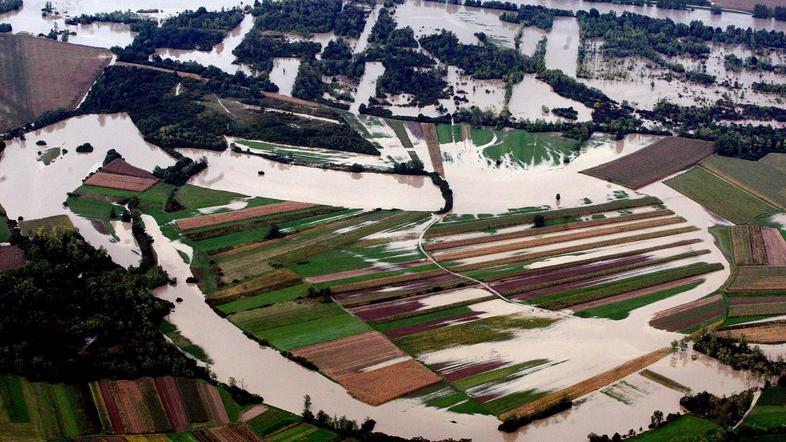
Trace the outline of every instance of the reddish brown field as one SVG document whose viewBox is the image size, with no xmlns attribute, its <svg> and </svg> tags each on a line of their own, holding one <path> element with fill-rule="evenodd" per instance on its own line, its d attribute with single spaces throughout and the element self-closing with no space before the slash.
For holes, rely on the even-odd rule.
<svg viewBox="0 0 786 442">
<path fill-rule="evenodd" d="M 117 410 L 124 433 L 134 434 L 141 433 L 150 433 L 155 432 L 155 428 L 154 423 L 146 407 L 139 406 L 144 403 L 145 399 L 139 386 L 135 381 L 127 380 L 119 380 L 110 383 L 110 389 L 112 394 L 112 398 Z"/>
<path fill-rule="evenodd" d="M 320 370 L 330 377 L 340 381 L 344 377 L 360 373 L 364 369 L 405 355 L 380 332 L 372 331 L 352 336 L 305 347 L 292 352 L 297 356 L 305 357 L 316 364 Z"/>
<path fill-rule="evenodd" d="M 170 377 L 159 377 L 155 379 L 155 384 L 164 408 L 165 409 L 173 430 L 177 432 L 184 431 L 190 428 L 187 415 L 174 378 Z"/>
<path fill-rule="evenodd" d="M 0 35 L 0 93 L 0 132 L 28 123 L 46 111 L 62 108 L 70 110 L 76 107 L 101 71 L 112 60 L 109 50 L 59 42 L 47 39 L 7 33 Z"/>
<path fill-rule="evenodd" d="M 436 126 L 432 123 L 421 123 L 423 134 L 428 147 L 429 155 L 434 171 L 443 177 L 445 176 L 444 169 L 442 162 L 440 147 Z"/>
<path fill-rule="evenodd" d="M 0 247 L 0 271 L 11 270 L 23 266 L 25 262 L 25 255 L 23 250 L 16 246 L 7 246 L 5 247 Z"/>
<path fill-rule="evenodd" d="M 270 92 L 263 92 L 264 97 L 285 102 L 291 103 L 297 105 L 304 106 L 312 108 L 316 108 L 319 106 L 318 103 L 297 98 L 293 97 Z"/>
<path fill-rule="evenodd" d="M 142 178 L 134 176 L 122 175 L 107 173 L 102 171 L 94 174 L 85 180 L 84 184 L 93 186 L 140 192 L 147 190 L 158 182 L 158 179 Z"/>
<path fill-rule="evenodd" d="M 674 137 L 667 137 L 638 151 L 613 161 L 580 172 L 582 173 L 627 187 L 634 190 L 650 184 L 696 164 L 714 153 L 715 149 L 714 143 L 706 141 Z"/>
<path fill-rule="evenodd" d="M 215 214 L 199 216 L 190 218 L 182 219 L 176 222 L 179 229 L 184 231 L 199 228 L 207 227 L 215 225 L 239 221 L 285 212 L 298 210 L 315 206 L 314 204 L 297 202 L 282 202 L 268 205 Z"/>
<path fill-rule="evenodd" d="M 418 361 L 412 359 L 391 365 L 375 370 L 344 377 L 340 382 L 353 397 L 371 405 L 380 405 L 404 395 L 441 381 L 440 377 L 421 365 Z"/>
<path fill-rule="evenodd" d="M 709 320 L 723 314 L 723 303 L 720 295 L 714 295 L 658 312 L 651 320 L 649 324 L 655 328 L 674 332 L 685 329 Z"/>
<path fill-rule="evenodd" d="M 116 158 L 101 168 L 101 171 L 112 174 L 124 175 L 142 178 L 153 179 L 157 179 L 153 174 L 143 169 L 131 165 L 121 158 Z"/>
<path fill-rule="evenodd" d="M 210 384 L 202 383 L 198 383 L 197 386 L 201 400 L 204 405 L 209 417 L 209 422 L 213 425 L 225 425 L 229 423 L 229 419 L 228 414 L 225 408 L 219 392 L 216 387 Z"/>
<path fill-rule="evenodd" d="M 786 322 L 774 322 L 758 324 L 752 324 L 748 326 L 737 327 L 719 332 L 717 333 L 722 336 L 727 336 L 738 339 L 744 336 L 748 342 L 762 344 L 780 344 L 786 342 Z"/>
<path fill-rule="evenodd" d="M 719 5 L 723 8 L 741 10 L 751 12 L 756 4 L 763 4 L 772 9 L 777 6 L 786 6 L 786 0 L 717 0 L 713 2 Z"/>
<path fill-rule="evenodd" d="M 767 264 L 773 266 L 786 266 L 786 241 L 778 229 L 766 227 L 762 227 L 761 232 L 766 251 L 767 259 Z"/>
<path fill-rule="evenodd" d="M 658 285 L 636 290 L 619 295 L 609 297 L 598 300 L 576 305 L 570 308 L 575 312 L 577 312 L 626 300 L 648 295 L 653 293 L 678 287 L 700 281 L 704 279 L 692 277 L 673 281 Z"/>
</svg>

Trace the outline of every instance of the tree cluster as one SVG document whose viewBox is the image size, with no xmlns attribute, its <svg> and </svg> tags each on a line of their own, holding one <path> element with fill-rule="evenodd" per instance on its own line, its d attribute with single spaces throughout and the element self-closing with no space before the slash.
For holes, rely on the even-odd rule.
<svg viewBox="0 0 786 442">
<path fill-rule="evenodd" d="M 534 26 L 549 32 L 553 25 L 554 18 L 558 16 L 566 16 L 570 17 L 575 15 L 572 11 L 550 8 L 538 5 L 522 5 L 517 9 L 512 9 L 516 12 L 505 12 L 500 16 L 500 20 L 513 23 L 521 24 L 524 26 Z M 487 1 L 484 5 L 490 3 Z"/>
<path fill-rule="evenodd" d="M 771 361 L 758 346 L 751 347 L 744 339 L 740 340 L 719 336 L 707 332 L 699 336 L 694 342 L 694 349 L 738 370 L 749 370 L 755 374 L 770 377 L 779 377 L 786 373 L 786 362 L 781 360 Z"/>
<path fill-rule="evenodd" d="M 0 274 L 0 370 L 36 379 L 59 381 L 81 381 L 102 378 L 131 378 L 148 375 L 173 375 L 194 376 L 197 372 L 196 364 L 164 340 L 157 326 L 173 306 L 153 296 L 143 274 L 132 269 L 127 270 L 113 263 L 104 250 L 95 250 L 74 231 L 42 230 L 28 240 L 24 240 L 19 244 L 25 251 L 27 262 L 24 267 Z"/>
<path fill-rule="evenodd" d="M 321 43 L 306 41 L 289 41 L 282 35 L 270 35 L 256 29 L 249 32 L 242 41 L 233 51 L 238 62 L 247 64 L 262 72 L 269 72 L 273 67 L 273 58 L 284 57 L 312 58 L 322 50 Z"/>
<path fill-rule="evenodd" d="M 84 14 L 74 17 L 69 17 L 64 20 L 67 25 L 87 25 L 98 22 L 105 23 L 110 23 L 133 24 L 142 21 L 149 21 L 150 19 L 144 16 L 128 10 L 127 11 L 100 12 L 92 14 Z"/>
<path fill-rule="evenodd" d="M 21 8 L 23 4 L 23 0 L 0 0 L 0 14 L 12 11 Z"/>
<path fill-rule="evenodd" d="M 333 32 L 337 35 L 358 38 L 362 32 L 369 12 L 367 8 L 349 1 L 345 6 L 341 0 L 294 0 L 282 2 L 269 0 L 254 4 L 253 14 L 257 17 L 255 27 L 261 30 L 284 32 L 294 32 L 303 34 Z"/>
<path fill-rule="evenodd" d="M 773 8 L 768 7 L 767 5 L 761 4 L 755 4 L 752 13 L 755 18 L 760 18 L 764 19 L 773 18 L 779 21 L 786 21 L 786 6 L 776 6 Z"/>
</svg>

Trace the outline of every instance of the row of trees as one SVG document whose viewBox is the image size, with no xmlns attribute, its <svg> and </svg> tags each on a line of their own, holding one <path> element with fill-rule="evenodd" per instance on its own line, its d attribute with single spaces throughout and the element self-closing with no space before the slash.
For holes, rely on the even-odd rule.
<svg viewBox="0 0 786 442">
<path fill-rule="evenodd" d="M 755 4 L 753 10 L 753 16 L 756 18 L 760 18 L 764 19 L 773 18 L 780 21 L 786 21 L 786 6 L 776 6 L 773 8 L 768 7 L 767 5 L 761 4 Z"/>
<path fill-rule="evenodd" d="M 66 18 L 64 22 L 68 25 L 87 25 L 98 22 L 107 23 L 112 23 L 133 24 L 142 21 L 153 20 L 142 15 L 141 15 L 128 10 L 126 11 L 100 12 L 92 14 L 83 14 L 79 16 Z"/>
<path fill-rule="evenodd" d="M 544 7 L 539 5 L 535 6 L 531 5 L 522 5 L 517 9 L 512 9 L 516 12 L 505 12 L 500 16 L 500 20 L 513 23 L 521 24 L 525 26 L 534 26 L 542 29 L 546 31 L 550 31 L 553 25 L 554 18 L 558 16 L 574 16 L 573 12 L 568 10 L 549 8 Z"/>
</svg>

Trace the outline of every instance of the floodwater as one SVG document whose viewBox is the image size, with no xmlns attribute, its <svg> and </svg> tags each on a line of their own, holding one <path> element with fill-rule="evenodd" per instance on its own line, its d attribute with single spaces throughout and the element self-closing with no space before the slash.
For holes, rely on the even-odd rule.
<svg viewBox="0 0 786 442">
<path fill-rule="evenodd" d="M 575 77 L 576 73 L 579 40 L 579 27 L 578 22 L 575 18 L 567 17 L 556 17 L 554 21 L 552 29 L 548 35 L 545 65 L 550 69 L 558 69 L 568 75 Z"/>
<path fill-rule="evenodd" d="M 461 43 L 470 44 L 476 44 L 478 41 L 474 34 L 479 32 L 483 32 L 494 41 L 510 48 L 514 48 L 514 37 L 519 25 L 500 21 L 499 16 L 503 11 L 415 0 L 396 6 L 396 12 L 394 17 L 400 28 L 409 26 L 413 29 L 416 38 L 440 32 L 440 30 L 445 29 L 453 32 Z"/>
<path fill-rule="evenodd" d="M 422 436 L 433 439 L 470 437 L 476 440 L 500 440 L 503 436 L 495 429 L 499 421 L 489 416 L 459 415 L 421 406 L 418 400 L 398 400 L 376 407 L 369 406 L 350 397 L 343 388 L 316 372 L 307 370 L 283 357 L 276 351 L 259 345 L 245 336 L 238 328 L 219 316 L 205 303 L 203 295 L 195 284 L 188 284 L 183 281 L 192 273 L 176 251 L 188 247 L 181 244 L 175 245 L 163 235 L 152 217 L 145 215 L 143 219 L 148 233 L 153 237 L 155 250 L 163 268 L 180 282 L 175 286 L 165 286 L 156 290 L 156 296 L 174 302 L 177 297 L 183 298 L 169 318 L 187 338 L 204 349 L 215 362 L 210 368 L 224 383 L 231 377 L 235 378 L 240 386 L 265 398 L 266 402 L 299 414 L 306 394 L 310 395 L 315 409 L 323 409 L 331 415 L 344 416 L 360 421 L 367 417 L 377 420 L 376 430 L 405 437 Z M 405 420 L 408 425 L 399 425 Z"/>
<path fill-rule="evenodd" d="M 139 265 L 141 258 L 141 253 L 138 245 L 132 235 L 131 230 L 131 224 L 118 221 L 113 221 L 111 224 L 114 234 L 104 234 L 98 231 L 89 219 L 83 218 L 72 213 L 67 214 L 83 238 L 95 248 L 103 247 L 111 257 L 114 262 L 124 267 L 135 266 Z"/>
<path fill-rule="evenodd" d="M 273 68 L 270 73 L 269 76 L 270 81 L 277 85 L 280 88 L 278 93 L 291 96 L 294 84 L 300 64 L 300 58 L 273 58 Z"/>
<path fill-rule="evenodd" d="M 534 75 L 525 75 L 522 81 L 514 85 L 509 107 L 511 114 L 517 118 L 534 120 L 541 119 L 548 121 L 558 121 L 563 119 L 550 112 L 546 114 L 541 107 L 546 106 L 549 110 L 559 107 L 573 107 L 578 113 L 577 121 L 590 121 L 592 110 L 581 103 L 560 96 L 554 93 L 549 85 L 536 79 Z"/>
<path fill-rule="evenodd" d="M 246 33 L 251 30 L 253 26 L 254 18 L 251 14 L 246 14 L 243 20 L 236 28 L 229 32 L 223 41 L 215 46 L 208 52 L 194 50 L 162 49 L 158 49 L 156 53 L 163 58 L 170 58 L 175 60 L 184 62 L 193 61 L 206 66 L 212 65 L 217 67 L 228 73 L 232 74 L 239 70 L 249 74 L 253 71 L 245 65 L 234 64 L 235 58 L 232 52 L 242 41 Z M 297 72 L 296 67 L 293 74 Z"/>
<path fill-rule="evenodd" d="M 130 164 L 151 171 L 157 164 L 163 167 L 173 164 L 174 160 L 159 148 L 144 141 L 141 134 L 126 114 L 105 115 L 87 115 L 71 118 L 26 134 L 26 141 L 15 139 L 8 142 L 5 151 L 0 154 L 0 201 L 11 217 L 22 216 L 26 219 L 33 219 L 66 213 L 63 205 L 68 193 L 79 187 L 86 176 L 100 167 L 107 151 L 114 147 Z M 69 151 L 47 166 L 37 160 L 37 152 L 45 148 L 34 143 L 39 140 L 44 140 L 48 147 L 59 147 Z M 86 154 L 77 153 L 75 148 L 87 141 L 95 147 L 93 152 Z"/>
<path fill-rule="evenodd" d="M 194 184 L 219 190 L 231 191 L 247 195 L 364 209 L 385 208 L 419 211 L 436 211 L 445 204 L 439 191 L 427 177 L 371 173 L 353 173 L 284 164 L 245 154 L 237 154 L 228 149 L 223 152 L 206 151 L 194 149 L 178 149 L 182 153 L 194 158 L 207 157 L 209 167 L 190 181 Z M 259 176 L 258 171 L 265 171 L 265 176 Z"/>
<path fill-rule="evenodd" d="M 368 105 L 369 98 L 376 95 L 376 84 L 379 77 L 384 73 L 385 69 L 381 62 L 367 62 L 365 65 L 365 71 L 361 78 L 355 94 L 355 99 L 350 108 L 350 112 L 357 114 L 359 110 L 360 105 L 364 104 Z"/>
<path fill-rule="evenodd" d="M 655 137 L 640 135 L 629 135 L 620 141 L 593 142 L 568 164 L 555 165 L 545 164 L 526 169 L 510 168 L 499 168 L 489 164 L 478 148 L 469 141 L 441 145 L 442 154 L 450 156 L 451 161 L 443 161 L 446 177 L 454 193 L 454 213 L 505 213 L 508 209 L 537 206 L 557 206 L 555 195 L 560 192 L 562 207 L 582 205 L 587 197 L 594 203 L 601 203 L 611 198 L 614 191 L 627 191 L 622 187 L 578 173 L 583 170 L 633 152 L 653 142 Z"/>
</svg>

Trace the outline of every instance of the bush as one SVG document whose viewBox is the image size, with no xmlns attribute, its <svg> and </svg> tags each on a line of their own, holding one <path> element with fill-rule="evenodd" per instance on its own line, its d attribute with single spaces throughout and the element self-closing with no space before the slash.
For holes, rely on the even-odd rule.
<svg viewBox="0 0 786 442">
<path fill-rule="evenodd" d="M 93 151 L 94 150 L 93 146 L 89 143 L 84 143 L 76 148 L 76 152 L 81 153 L 89 153 Z"/>
<path fill-rule="evenodd" d="M 538 228 L 546 226 L 545 225 L 545 219 L 543 215 L 539 214 L 534 216 L 534 227 Z"/>
</svg>

